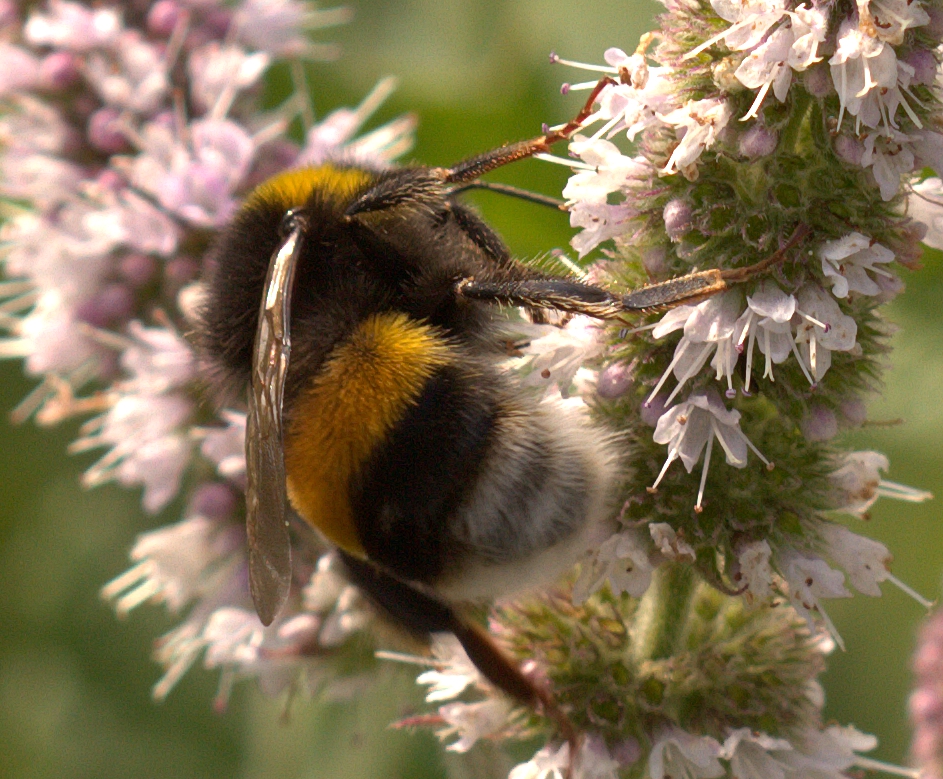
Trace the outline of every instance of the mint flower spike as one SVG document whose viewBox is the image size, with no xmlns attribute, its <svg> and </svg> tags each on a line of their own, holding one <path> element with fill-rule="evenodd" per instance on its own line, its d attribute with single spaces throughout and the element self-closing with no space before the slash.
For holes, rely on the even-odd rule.
<svg viewBox="0 0 943 779">
<path fill-rule="evenodd" d="M 334 47 L 311 42 L 310 31 L 346 21 L 347 9 L 317 10 L 298 0 L 239 0 L 232 2 L 161 0 L 142 10 L 116 4 L 51 0 L 23 9 L 0 0 L 0 95 L 4 108 L 0 121 L 0 194 L 3 198 L 4 281 L 0 286 L 1 355 L 24 359 L 27 372 L 41 380 L 15 413 L 49 425 L 70 417 L 90 415 L 70 451 L 104 450 L 82 479 L 88 487 L 111 481 L 141 489 L 144 510 L 156 514 L 187 490 L 181 521 L 141 535 L 131 552 L 132 567 L 106 584 L 101 593 L 122 616 L 145 603 L 162 604 L 181 621 L 158 641 L 155 657 L 164 670 L 153 695 L 163 699 L 198 660 L 221 673 L 217 707 L 224 707 L 233 682 L 256 678 L 270 694 L 306 683 L 309 689 L 354 690 L 374 660 L 353 637 L 362 635 L 372 619 L 356 591 L 341 578 L 335 557 L 311 543 L 298 550 L 299 575 L 307 579 L 280 620 L 263 631 L 247 599 L 245 529 L 237 507 L 245 484 L 245 414 L 200 404 L 204 393 L 197 356 L 183 333 L 190 331 L 202 293 L 199 278 L 211 231 L 228 221 L 239 201 L 260 181 L 285 168 L 345 157 L 381 166 L 409 147 L 414 120 L 406 116 L 357 136 L 394 84 L 384 79 L 361 106 L 337 112 L 311 126 L 303 145 L 280 137 L 305 101 L 296 97 L 269 113 L 259 111 L 259 93 L 266 70 L 280 58 L 332 56 Z M 339 656 L 360 651 L 359 660 L 337 664 Z"/>
</svg>

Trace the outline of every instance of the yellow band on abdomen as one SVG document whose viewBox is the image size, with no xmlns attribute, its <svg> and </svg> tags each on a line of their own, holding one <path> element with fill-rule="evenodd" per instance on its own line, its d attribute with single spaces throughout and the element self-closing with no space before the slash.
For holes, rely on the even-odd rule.
<svg viewBox="0 0 943 779">
<path fill-rule="evenodd" d="M 348 485 L 416 399 L 435 370 L 450 360 L 449 345 L 435 329 L 398 312 L 374 315 L 360 324 L 350 337 L 332 352 L 321 371 L 291 405 L 291 421 L 285 437 L 285 460 L 289 498 L 299 514 L 344 550 L 363 557 L 364 553 L 351 512 Z"/>
</svg>

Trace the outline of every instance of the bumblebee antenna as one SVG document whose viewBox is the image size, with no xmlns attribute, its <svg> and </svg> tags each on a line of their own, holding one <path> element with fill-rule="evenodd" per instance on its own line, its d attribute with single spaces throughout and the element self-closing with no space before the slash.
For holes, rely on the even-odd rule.
<svg viewBox="0 0 943 779">
<path fill-rule="evenodd" d="M 605 77 L 597 83 L 580 112 L 570 121 L 557 130 L 549 131 L 542 135 L 532 139 L 508 144 L 480 155 L 468 159 L 449 169 L 441 169 L 445 183 L 463 183 L 472 181 L 492 170 L 539 153 L 548 152 L 552 145 L 570 138 L 582 125 L 592 112 L 593 104 L 604 87 L 619 83 L 610 77 Z"/>
<path fill-rule="evenodd" d="M 560 210 L 565 210 L 566 206 L 564 201 L 562 200 L 509 185 L 483 181 L 476 179 L 451 190 L 451 194 L 458 194 L 470 190 L 477 189 L 491 191 Z"/>
</svg>

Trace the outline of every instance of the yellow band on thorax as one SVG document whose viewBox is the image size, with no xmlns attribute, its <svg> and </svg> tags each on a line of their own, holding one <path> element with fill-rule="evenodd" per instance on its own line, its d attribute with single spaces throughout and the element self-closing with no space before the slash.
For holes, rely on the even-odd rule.
<svg viewBox="0 0 943 779">
<path fill-rule="evenodd" d="M 375 315 L 360 324 L 351 337 L 333 351 L 322 370 L 292 404 L 290 425 L 285 437 L 285 460 L 289 498 L 299 514 L 345 551 L 362 556 L 363 550 L 352 516 L 347 486 L 417 398 L 435 369 L 450 360 L 449 345 L 435 329 L 398 312 Z"/>
</svg>

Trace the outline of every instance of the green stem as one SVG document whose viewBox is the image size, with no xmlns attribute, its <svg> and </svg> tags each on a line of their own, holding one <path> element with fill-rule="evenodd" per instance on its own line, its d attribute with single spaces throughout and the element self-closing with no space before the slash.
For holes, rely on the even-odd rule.
<svg viewBox="0 0 943 779">
<path fill-rule="evenodd" d="M 793 98 L 793 107 L 788 121 L 781 134 L 779 150 L 786 152 L 795 153 L 799 138 L 800 132 L 813 101 L 811 95 L 800 89 L 794 90 L 790 93 Z"/>
<path fill-rule="evenodd" d="M 652 583 L 642 599 L 636 619 L 634 649 L 638 660 L 669 658 L 682 649 L 691 605 L 697 588 L 698 578 L 692 566 L 678 563 L 670 563 L 660 567 L 653 576 Z"/>
</svg>

